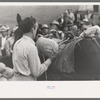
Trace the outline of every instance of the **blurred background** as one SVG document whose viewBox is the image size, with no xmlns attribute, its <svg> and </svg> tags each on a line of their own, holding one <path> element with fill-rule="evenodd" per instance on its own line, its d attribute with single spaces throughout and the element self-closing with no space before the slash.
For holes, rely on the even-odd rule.
<svg viewBox="0 0 100 100">
<path fill-rule="evenodd" d="M 55 19 L 59 19 L 57 18 L 68 9 L 71 8 L 73 12 L 77 11 L 78 10 L 81 12 L 79 13 L 83 13 L 87 10 L 92 10 L 90 11 L 96 15 L 96 20 L 97 18 L 100 13 L 100 9 L 99 5 L 82 5 L 84 6 L 80 5 L 67 5 L 61 6 L 63 5 L 57 6 L 45 6 L 47 5 L 43 6 L 39 6 L 41 5 L 35 6 L 37 5 L 33 6 L 35 5 L 31 6 L 25 6 L 21 5 L 23 6 L 0 6 L 0 24 L 4 25 L 5 24 L 9 25 L 11 27 L 15 26 L 17 24 L 16 20 L 16 16 L 18 12 L 22 17 L 22 19 L 26 17 L 30 17 L 31 16 L 35 17 L 40 24 L 46 23 L 47 24 L 48 24 Z"/>
</svg>

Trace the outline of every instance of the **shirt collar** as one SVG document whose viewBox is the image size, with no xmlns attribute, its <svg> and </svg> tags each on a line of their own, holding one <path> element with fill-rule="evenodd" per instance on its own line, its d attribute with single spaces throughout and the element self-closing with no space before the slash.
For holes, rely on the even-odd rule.
<svg viewBox="0 0 100 100">
<path fill-rule="evenodd" d="M 34 40 L 29 37 L 25 35 L 23 35 L 23 37 L 25 40 L 29 40 L 31 43 L 35 45 L 35 44 Z"/>
</svg>

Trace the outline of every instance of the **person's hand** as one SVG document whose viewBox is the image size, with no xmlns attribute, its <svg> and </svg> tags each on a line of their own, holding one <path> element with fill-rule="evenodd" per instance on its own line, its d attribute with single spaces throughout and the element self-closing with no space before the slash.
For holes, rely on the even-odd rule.
<svg viewBox="0 0 100 100">
<path fill-rule="evenodd" d="M 51 59 L 52 62 L 57 56 L 58 54 L 58 51 L 53 53 L 52 53 L 49 58 Z"/>
</svg>

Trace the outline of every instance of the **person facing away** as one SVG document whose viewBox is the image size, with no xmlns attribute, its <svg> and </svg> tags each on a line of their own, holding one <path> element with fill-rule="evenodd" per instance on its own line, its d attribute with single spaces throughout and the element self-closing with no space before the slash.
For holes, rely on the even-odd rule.
<svg viewBox="0 0 100 100">
<path fill-rule="evenodd" d="M 15 73 L 14 74 L 14 78 L 13 76 L 12 81 L 33 81 L 37 80 L 37 76 L 38 77 L 46 71 L 54 58 L 55 58 L 54 54 L 51 55 L 50 58 L 48 58 L 45 62 L 41 64 L 38 54 L 38 51 L 36 46 L 35 45 L 34 39 L 36 35 L 37 30 L 37 26 L 38 26 L 34 21 L 32 22 L 28 16 L 27 19 L 26 17 L 23 21 L 22 20 L 20 24 L 20 28 L 23 32 L 23 34 L 22 38 L 17 41 L 14 46 L 13 53 L 13 62 L 14 68 L 13 68 Z"/>
</svg>

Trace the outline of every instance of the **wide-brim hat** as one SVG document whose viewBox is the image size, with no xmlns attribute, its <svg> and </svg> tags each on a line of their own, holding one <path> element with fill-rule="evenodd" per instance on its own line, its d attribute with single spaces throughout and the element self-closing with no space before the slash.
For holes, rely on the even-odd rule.
<svg viewBox="0 0 100 100">
<path fill-rule="evenodd" d="M 80 23 L 87 25 L 90 25 L 90 23 L 88 19 L 82 19 L 84 20 Z"/>
<path fill-rule="evenodd" d="M 49 24 L 51 25 L 55 25 L 59 26 L 59 22 L 55 20 L 51 23 Z"/>
<path fill-rule="evenodd" d="M 42 29 L 49 29 L 48 25 L 47 24 L 43 24 L 42 27 Z"/>
<path fill-rule="evenodd" d="M 51 33 L 56 32 L 58 31 L 54 29 L 51 29 L 49 32 Z"/>
<path fill-rule="evenodd" d="M 3 27 L 0 27 L 0 32 L 4 32 L 8 31 L 8 27 L 7 29 L 5 26 L 1 26 Z"/>
<path fill-rule="evenodd" d="M 11 28 L 9 26 L 5 24 L 4 27 L 6 27 L 6 30 L 9 30 Z"/>
</svg>

